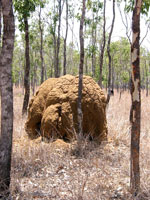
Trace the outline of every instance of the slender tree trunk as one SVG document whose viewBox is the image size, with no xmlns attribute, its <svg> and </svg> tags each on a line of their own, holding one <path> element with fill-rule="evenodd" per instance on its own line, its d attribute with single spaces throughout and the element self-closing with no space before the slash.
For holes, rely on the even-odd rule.
<svg viewBox="0 0 150 200">
<path fill-rule="evenodd" d="M 85 74 L 88 75 L 88 56 L 86 54 L 85 59 Z"/>
<path fill-rule="evenodd" d="M 111 69 L 112 71 L 111 66 L 112 62 L 111 59 L 110 48 L 111 38 L 114 26 L 115 18 L 115 0 L 113 0 L 113 16 L 111 28 L 109 35 L 107 48 L 107 52 L 109 60 L 109 67 L 108 82 L 108 90 L 107 99 L 107 103 L 109 103 L 111 92 L 111 73 L 112 73 Z"/>
<path fill-rule="evenodd" d="M 106 40 L 106 29 L 105 31 L 106 23 L 106 15 L 105 17 L 106 9 L 106 0 L 104 0 L 104 4 L 103 15 L 103 33 L 101 47 L 100 55 L 99 60 L 100 70 L 99 81 L 99 85 L 102 89 L 102 79 L 103 65 L 103 61 L 105 48 Z"/>
<path fill-rule="evenodd" d="M 135 2 L 135 6 L 133 11 L 132 22 L 132 40 L 131 51 L 132 71 L 132 75 L 131 96 L 132 101 L 131 114 L 131 163 L 131 178 L 130 176 L 131 191 L 133 196 L 137 196 L 138 193 L 140 188 L 140 172 L 139 159 L 140 139 L 141 116 L 141 100 L 140 79 L 140 46 L 139 42 L 140 38 L 140 15 L 142 3 L 142 0 L 136 0 Z"/>
<path fill-rule="evenodd" d="M 84 36 L 83 32 L 84 28 L 85 12 L 86 7 L 85 6 L 85 1 L 87 0 L 82 0 L 83 7 L 82 8 L 82 14 L 80 22 L 80 31 L 79 35 L 80 43 L 80 56 L 79 73 L 79 78 L 78 95 L 78 129 L 79 139 L 83 138 L 83 132 L 82 123 L 83 119 L 82 106 L 82 95 L 83 79 L 83 73 L 84 57 Z"/>
<path fill-rule="evenodd" d="M 95 55 L 94 57 L 95 53 L 95 40 L 94 35 L 95 37 L 94 30 L 95 32 L 94 28 L 95 30 L 94 21 L 94 11 L 93 14 L 93 18 L 92 31 L 92 56 L 91 57 L 92 61 L 91 59 L 92 63 L 92 77 L 96 76 L 95 75 Z"/>
<path fill-rule="evenodd" d="M 63 70 L 63 74 L 66 75 L 66 44 L 68 32 L 68 0 L 66 0 L 66 32 L 64 42 L 64 57 Z"/>
<path fill-rule="evenodd" d="M 112 61 L 112 88 L 111 86 L 112 90 L 113 93 L 114 90 L 114 85 L 115 79 L 115 75 L 113 63 L 113 58 Z"/>
<path fill-rule="evenodd" d="M 56 72 L 55 77 L 59 77 L 60 76 L 59 63 L 60 65 L 59 58 L 60 44 L 60 35 L 61 21 L 61 15 L 62 11 L 61 6 L 61 0 L 59 0 L 59 18 L 58 22 L 59 20 L 58 25 L 58 31 L 57 42 L 56 57 Z"/>
<path fill-rule="evenodd" d="M 2 36 L 2 4 L 1 0 L 0 1 L 0 48 L 1 50 L 1 46 Z"/>
<path fill-rule="evenodd" d="M 13 130 L 13 94 L 12 73 L 12 62 L 14 43 L 15 28 L 13 11 L 12 6 L 12 0 L 1 0 L 2 5 L 3 25 L 3 41 L 2 50 L 0 56 L 0 66 L 1 72 L 0 76 L 1 94 L 1 125 L 0 146 L 0 199 L 6 199 L 9 194 L 10 177 L 11 163 L 12 140 Z"/>
<path fill-rule="evenodd" d="M 33 96 L 35 94 L 35 90 L 37 79 L 37 65 L 36 60 L 34 64 L 33 75 L 33 89 L 32 87 Z M 36 50 L 35 52 L 35 59 L 36 57 Z"/>
<path fill-rule="evenodd" d="M 53 41 L 54 45 L 54 68 L 55 78 L 59 77 L 58 76 L 58 72 L 57 65 L 56 66 L 57 62 L 56 64 L 57 52 L 57 48 L 56 35 L 56 29 L 54 29 Z"/>
<path fill-rule="evenodd" d="M 26 44 L 25 51 L 25 67 L 24 82 L 25 93 L 24 97 L 23 106 L 22 113 L 23 115 L 27 113 L 27 109 L 29 101 L 30 93 L 30 63 L 29 48 L 29 32 L 28 19 L 26 18 L 24 19 L 25 27 L 25 46 Z"/>
<path fill-rule="evenodd" d="M 44 61 L 44 75 L 46 81 L 47 79 L 47 66 Z"/>
<path fill-rule="evenodd" d="M 145 59 L 145 69 L 146 83 L 146 96 L 148 96 L 148 85 L 149 81 L 148 76 L 148 71 L 146 61 Z"/>
<path fill-rule="evenodd" d="M 92 33 L 92 49 L 93 47 L 92 54 L 92 77 L 95 77 L 95 73 L 96 63 L 96 48 L 95 50 L 96 46 L 96 28 L 93 28 Z"/>
<path fill-rule="evenodd" d="M 43 29 L 41 19 L 41 7 L 40 5 L 39 18 L 39 23 L 40 37 L 40 51 L 41 65 L 41 85 L 43 83 L 44 79 L 44 66 L 43 51 Z"/>
<path fill-rule="evenodd" d="M 0 1 L 0 52 L 1 54 L 1 49 L 2 35 L 2 4 L 1 0 Z M 1 92 L 1 84 L 0 86 L 0 94 Z M 0 69 L 0 76 L 1 74 L 1 67 Z"/>
</svg>

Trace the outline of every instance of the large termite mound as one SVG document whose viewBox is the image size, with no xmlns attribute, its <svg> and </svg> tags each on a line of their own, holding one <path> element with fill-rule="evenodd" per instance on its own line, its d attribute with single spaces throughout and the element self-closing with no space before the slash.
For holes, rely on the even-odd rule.
<svg viewBox="0 0 150 200">
<path fill-rule="evenodd" d="M 30 138 L 34 139 L 40 136 L 50 139 L 52 138 L 54 139 L 61 138 L 65 140 L 70 140 L 75 137 L 78 129 L 77 116 L 77 110 L 78 88 L 78 76 L 65 75 L 59 78 L 51 78 L 45 81 L 40 87 L 36 94 L 31 100 L 29 106 L 28 113 L 28 117 L 25 126 L 26 131 Z M 106 114 L 105 110 L 106 106 L 106 99 L 103 92 L 95 81 L 91 77 L 87 76 L 83 76 L 82 106 L 83 116 L 83 131 L 84 135 L 99 142 L 107 139 L 107 129 Z"/>
</svg>

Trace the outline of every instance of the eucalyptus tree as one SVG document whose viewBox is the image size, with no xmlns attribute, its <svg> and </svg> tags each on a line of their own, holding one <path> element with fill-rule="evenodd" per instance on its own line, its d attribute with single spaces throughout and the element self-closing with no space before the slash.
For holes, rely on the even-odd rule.
<svg viewBox="0 0 150 200">
<path fill-rule="evenodd" d="M 59 58 L 60 48 L 60 37 L 61 23 L 62 13 L 64 4 L 64 0 L 57 0 L 58 2 L 58 29 L 57 42 L 56 57 L 56 64 L 55 68 L 56 66 L 55 77 L 59 77 L 60 75 L 60 62 Z"/>
<path fill-rule="evenodd" d="M 132 103 L 130 112 L 131 132 L 131 155 L 130 176 L 130 182 L 131 190 L 132 194 L 134 197 L 138 195 L 140 188 L 140 167 L 139 162 L 140 154 L 139 156 L 140 148 L 140 142 L 141 122 L 141 89 L 140 68 L 140 17 L 141 13 L 143 14 L 147 14 L 150 7 L 150 2 L 146 0 L 134 0 L 130 1 L 126 8 L 127 11 L 133 10 L 132 19 L 132 33 L 131 54 L 132 71 L 131 88 L 131 97 Z"/>
<path fill-rule="evenodd" d="M 131 178 L 131 188 L 133 196 L 137 196 L 138 192 L 139 192 L 140 182 L 140 177 L 139 156 L 139 151 L 140 135 L 141 115 L 141 99 L 140 78 L 140 46 L 139 42 L 140 36 L 140 16 L 142 4 L 142 0 L 136 0 L 135 2 L 135 6 L 133 10 L 132 25 L 132 34 L 133 34 L 132 38 L 131 51 L 132 71 L 132 84 L 131 88 L 132 110 L 130 118 L 131 124 Z"/>
<path fill-rule="evenodd" d="M 39 10 L 39 23 L 40 37 L 40 51 L 41 65 L 41 85 L 43 83 L 44 79 L 44 65 L 43 50 L 43 37 L 44 27 L 42 23 L 42 15 L 41 17 L 42 12 L 42 8 L 44 8 L 44 4 L 45 2 L 44 1 L 40 1 Z"/>
<path fill-rule="evenodd" d="M 113 42 L 111 42 L 110 49 L 110 50 L 112 57 L 112 66 L 113 64 L 112 73 L 112 89 L 114 86 L 119 89 L 119 87 L 124 90 L 124 89 L 128 88 L 130 77 L 130 45 L 127 39 L 125 38 L 121 38 L 120 40 Z"/>
<path fill-rule="evenodd" d="M 108 37 L 107 52 L 109 60 L 109 69 L 108 80 L 108 84 L 107 88 L 108 87 L 107 102 L 108 103 L 109 103 L 111 92 L 111 83 L 112 69 L 112 62 L 111 62 L 112 60 L 110 52 L 110 48 L 111 38 L 114 26 L 115 18 L 115 1 L 117 0 L 113 0 L 113 16 L 110 32 Z"/>
<path fill-rule="evenodd" d="M 103 9 L 103 29 L 102 40 L 100 48 L 99 64 L 100 69 L 99 80 L 98 82 L 101 88 L 102 88 L 102 80 L 103 66 L 103 61 L 105 48 L 106 40 L 106 0 L 104 0 Z"/>
<path fill-rule="evenodd" d="M 13 61 L 12 70 L 13 82 L 15 85 L 15 86 L 19 87 L 23 87 L 23 83 L 24 77 L 23 78 L 24 72 L 24 59 L 25 61 L 24 54 L 24 41 L 21 40 L 23 39 L 18 39 L 17 36 L 15 42 L 14 46 L 14 50 Z"/>
<path fill-rule="evenodd" d="M 41 75 L 42 71 L 41 66 L 42 65 L 41 62 L 41 33 L 39 36 L 39 26 L 38 22 L 32 22 L 30 26 L 30 46 L 31 52 L 30 50 L 31 65 L 30 76 L 31 82 L 32 92 L 34 96 L 35 91 L 35 87 L 41 83 Z"/>
<path fill-rule="evenodd" d="M 84 57 L 84 25 L 85 17 L 86 3 L 85 5 L 86 0 L 82 0 L 82 13 L 80 21 L 80 29 L 79 33 L 80 45 L 80 56 L 79 73 L 79 77 L 78 94 L 78 104 L 77 108 L 78 114 L 78 133 L 79 137 L 78 138 L 79 140 L 82 139 L 83 135 L 83 131 L 82 124 L 83 120 L 82 105 L 82 96 L 83 80 L 83 73 Z"/>
<path fill-rule="evenodd" d="M 60 56 L 59 58 L 60 53 L 60 49 L 61 37 L 60 38 L 61 25 L 62 13 L 64 5 L 65 0 L 53 0 L 51 11 L 48 14 L 49 19 L 50 17 L 50 24 L 48 21 L 49 27 L 49 31 L 50 33 L 53 37 L 54 56 L 54 68 L 55 76 L 56 78 L 60 76 Z"/>
<path fill-rule="evenodd" d="M 1 0 L 0 1 L 0 47 L 1 47 L 2 33 L 2 4 Z"/>
<path fill-rule="evenodd" d="M 12 73 L 12 62 L 14 43 L 15 27 L 13 11 L 12 4 L 12 0 L 1 0 L 2 9 L 3 25 L 3 34 L 2 49 L 0 55 L 0 71 L 1 71 L 0 75 L 1 97 L 1 125 L 0 146 L 0 199 L 6 199 L 9 195 L 10 176 L 11 164 L 12 139 L 13 129 L 13 94 Z"/>
<path fill-rule="evenodd" d="M 68 8 L 69 10 L 68 0 L 64 0 L 66 1 L 66 31 L 64 41 L 64 58 L 63 69 L 63 73 L 65 76 L 66 72 L 66 43 L 67 45 L 66 41 L 67 43 L 68 29 Z"/>
<path fill-rule="evenodd" d="M 93 77 L 95 77 L 96 67 L 96 61 L 97 47 L 97 35 L 98 25 L 100 24 L 101 18 L 101 14 L 100 12 L 103 6 L 102 2 L 95 0 L 88 0 L 87 3 L 87 15 L 88 15 L 86 19 L 85 20 L 86 27 L 88 35 L 90 39 L 90 43 L 88 49 L 89 47 L 89 52 L 91 56 L 92 74 Z"/>
<path fill-rule="evenodd" d="M 18 20 L 19 22 L 19 27 L 20 31 L 24 31 L 25 35 L 25 67 L 24 80 L 24 84 L 25 92 L 23 104 L 22 112 L 23 116 L 27 111 L 28 103 L 29 103 L 30 89 L 30 56 L 29 39 L 29 25 L 28 21 L 30 17 L 32 12 L 34 12 L 37 5 L 39 5 L 39 0 L 14 0 L 14 6 L 15 10 L 17 13 Z"/>
</svg>

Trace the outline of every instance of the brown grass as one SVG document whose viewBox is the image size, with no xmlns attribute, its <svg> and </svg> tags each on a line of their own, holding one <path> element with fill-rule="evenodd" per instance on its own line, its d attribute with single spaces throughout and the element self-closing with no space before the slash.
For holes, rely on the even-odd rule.
<svg viewBox="0 0 150 200">
<path fill-rule="evenodd" d="M 15 200 L 29 200 L 36 199 L 40 200 L 44 199 L 61 200 L 103 200 L 120 199 L 129 200 L 131 199 L 129 183 L 130 179 L 130 136 L 129 113 L 131 101 L 130 98 L 130 94 L 126 92 L 122 94 L 121 100 L 119 100 L 119 94 L 115 93 L 115 96 L 111 98 L 109 106 L 107 110 L 107 115 L 109 134 L 109 140 L 100 146 L 97 145 L 92 142 L 90 143 L 85 141 L 83 151 L 80 157 L 75 154 L 75 144 L 67 144 L 60 140 L 54 143 L 47 143 L 43 142 L 39 139 L 33 141 L 28 139 L 24 130 L 25 119 L 22 119 L 21 115 L 22 101 L 22 94 L 21 90 L 15 89 L 14 106 L 14 131 L 13 146 L 11 191 Z M 142 93 L 142 117 L 141 140 L 141 155 L 140 159 L 141 171 L 141 193 L 138 199 L 150 199 L 150 158 L 149 154 L 150 150 L 150 132 L 149 113 L 150 97 L 146 97 L 144 93 Z"/>
</svg>

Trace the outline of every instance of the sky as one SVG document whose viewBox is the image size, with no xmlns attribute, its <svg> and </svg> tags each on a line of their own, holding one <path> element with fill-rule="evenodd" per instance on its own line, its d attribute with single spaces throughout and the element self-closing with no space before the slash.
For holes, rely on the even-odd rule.
<svg viewBox="0 0 150 200">
<path fill-rule="evenodd" d="M 122 22 L 119 10 L 117 4 L 116 6 L 116 15 L 114 28 L 112 38 L 113 41 L 117 40 L 121 37 L 126 37 L 126 29 Z M 147 31 L 147 25 L 145 25 L 145 21 L 149 18 L 150 20 L 150 12 L 148 17 L 144 16 L 141 15 L 141 24 L 140 22 L 141 28 L 141 41 L 142 41 Z M 111 13 L 112 6 L 112 2 L 108 1 L 107 2 L 106 14 L 108 18 L 107 19 L 107 24 L 111 24 L 112 12 Z M 148 38 L 150 38 L 150 30 L 149 28 L 149 32 L 147 36 L 142 43 L 142 46 L 150 50 L 150 39 L 148 42 Z M 128 23 L 130 29 L 131 31 L 131 23 L 132 17 L 132 13 L 130 13 Z M 125 16 L 124 13 L 123 9 L 124 7 L 124 3 L 121 3 L 121 10 L 123 17 Z M 132 35 L 130 36 L 131 40 L 132 40 Z"/>
<path fill-rule="evenodd" d="M 116 41 L 120 39 L 122 37 L 126 37 L 126 29 L 122 22 L 119 10 L 117 4 L 116 7 L 116 14 L 114 28 L 112 36 L 112 41 Z M 109 31 L 108 27 L 109 28 L 112 22 L 112 0 L 107 0 L 106 3 L 106 29 Z M 141 41 L 145 35 L 147 31 L 147 26 L 145 25 L 145 21 L 149 18 L 150 20 L 150 11 L 148 17 L 141 16 Z M 79 51 L 79 23 L 75 22 L 74 27 L 74 40 Z M 142 43 L 142 46 L 149 50 L 150 52 L 150 28 L 147 36 Z M 62 35 L 66 34 L 65 33 L 65 20 L 62 19 L 61 34 Z M 131 24 L 132 14 L 131 12 L 128 19 L 128 25 L 131 32 Z M 69 44 L 72 40 L 72 34 L 70 30 L 69 29 L 68 36 L 68 42 Z M 123 18 L 125 19 L 124 10 L 124 3 L 121 3 L 121 10 Z M 46 12 L 49 11 L 51 6 L 47 6 L 45 9 Z M 132 39 L 132 34 L 130 37 L 131 41 Z M 18 33 L 20 32 L 16 31 L 17 34 L 20 34 Z M 70 23 L 70 27 L 72 26 Z M 77 5 L 76 10 L 78 7 Z"/>
<path fill-rule="evenodd" d="M 121 16 L 117 4 L 116 6 L 116 14 L 114 28 L 112 35 L 112 41 L 116 41 L 120 39 L 122 37 L 127 37 L 126 34 L 126 29 L 121 19 Z M 147 31 L 147 25 L 145 25 L 145 23 L 148 18 L 150 19 L 150 12 L 148 17 L 145 16 L 141 16 L 141 41 L 144 40 L 141 45 L 145 48 L 149 50 L 150 50 L 150 28 L 148 33 L 146 38 L 143 40 L 143 39 L 145 35 Z M 109 28 L 112 22 L 112 1 L 109 1 L 107 0 L 106 5 L 106 29 L 109 31 L 108 27 Z M 78 44 L 77 46 L 79 46 L 79 22 L 77 23 L 75 23 L 74 36 L 74 38 Z M 128 16 L 128 22 L 129 30 L 131 33 L 131 24 L 132 18 L 132 14 L 131 12 Z M 124 8 L 124 3 L 121 3 L 121 10 L 123 18 L 125 19 Z M 71 33 L 69 33 L 68 38 L 68 40 L 71 40 Z M 132 36 L 130 33 L 130 38 L 132 41 Z"/>
</svg>

